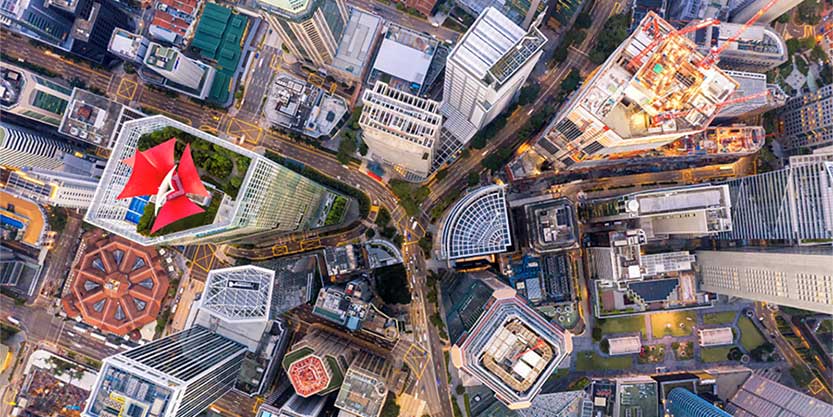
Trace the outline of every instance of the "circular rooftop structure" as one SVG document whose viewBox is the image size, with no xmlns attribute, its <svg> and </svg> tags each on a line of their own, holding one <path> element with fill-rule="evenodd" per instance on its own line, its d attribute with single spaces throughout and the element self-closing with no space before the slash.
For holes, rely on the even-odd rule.
<svg viewBox="0 0 833 417">
<path fill-rule="evenodd" d="M 121 336 L 155 321 L 169 286 L 167 275 L 161 267 L 156 250 L 152 247 L 143 247 L 116 236 L 107 236 L 101 229 L 83 236 L 84 252 L 80 260 L 73 269 L 73 278 L 70 285 L 70 294 L 63 299 L 63 306 L 69 317 L 80 317 L 84 322 L 108 332 Z"/>
<path fill-rule="evenodd" d="M 504 187 L 500 185 L 492 185 L 477 189 L 467 194 L 453 206 L 443 223 L 441 235 L 441 257 L 452 260 L 480 256 L 504 252 L 511 244 L 511 236 Z"/>
<path fill-rule="evenodd" d="M 211 314 L 228 322 L 239 322 L 268 320 L 270 315 L 270 309 L 275 273 L 271 270 L 249 265 L 213 270 L 209 272 L 202 297 L 201 308 Z"/>
</svg>

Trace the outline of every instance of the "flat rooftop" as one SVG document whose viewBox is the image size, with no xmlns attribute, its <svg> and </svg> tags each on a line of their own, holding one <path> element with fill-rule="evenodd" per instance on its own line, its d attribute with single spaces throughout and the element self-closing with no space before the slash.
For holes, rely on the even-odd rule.
<svg viewBox="0 0 833 417">
<path fill-rule="evenodd" d="M 23 231 L 20 241 L 26 244 L 34 247 L 38 247 L 42 244 L 42 240 L 47 226 L 45 214 L 37 204 L 31 200 L 17 196 L 0 189 L 0 217 L 3 227 L 10 227 L 14 229 Z"/>
<path fill-rule="evenodd" d="M 412 86 L 422 86 L 426 78 L 433 58 L 438 48 L 439 42 L 435 39 L 423 35 L 407 28 L 394 24 L 390 24 L 378 51 L 369 83 L 374 84 L 376 79 L 394 78 L 386 81 L 393 87 L 404 91 L 410 91 Z M 386 73 L 388 77 L 381 75 Z"/>
<path fill-rule="evenodd" d="M 111 140 L 115 140 L 114 133 L 125 116 L 129 120 L 141 117 L 142 113 L 125 106 L 117 102 L 82 89 L 74 88 L 70 101 L 59 128 L 61 133 L 101 147 L 111 147 Z"/>
<path fill-rule="evenodd" d="M 549 363 L 554 357 L 554 348 L 535 334 L 532 329 L 516 318 L 505 322 L 498 328 L 484 347 L 485 351 L 482 358 L 482 365 L 515 391 L 527 391 L 540 376 Z"/>
<path fill-rule="evenodd" d="M 356 77 L 361 77 L 367 62 L 370 58 L 370 53 L 374 42 L 382 24 L 382 20 L 376 16 L 362 11 L 356 8 L 349 8 L 349 19 L 340 43 L 339 44 L 331 65 Z"/>
<path fill-rule="evenodd" d="M 385 381 L 370 373 L 351 367 L 347 372 L 335 402 L 335 406 L 352 414 L 359 417 L 375 417 L 379 415 L 384 404 L 388 392 Z"/>
</svg>

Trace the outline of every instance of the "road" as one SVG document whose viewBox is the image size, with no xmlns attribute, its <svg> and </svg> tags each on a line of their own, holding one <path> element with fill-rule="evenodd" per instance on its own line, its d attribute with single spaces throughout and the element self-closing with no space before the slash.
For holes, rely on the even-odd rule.
<svg viewBox="0 0 833 417">
<path fill-rule="evenodd" d="M 67 210 L 67 220 L 66 225 L 62 233 L 57 236 L 57 240 L 53 243 L 50 254 L 46 260 L 48 266 L 39 285 L 41 289 L 37 297 L 40 298 L 39 302 L 44 305 L 50 303 L 53 295 L 60 297 L 60 290 L 71 264 L 80 240 L 82 217 L 73 211 Z"/>
<path fill-rule="evenodd" d="M 425 19 L 409 15 L 403 12 L 398 11 L 395 7 L 384 4 L 375 0 L 347 0 L 348 5 L 359 8 L 377 15 L 388 21 L 413 29 L 420 32 L 424 32 L 435 37 L 443 41 L 455 41 L 460 34 L 450 29 L 441 26 L 435 27 Z"/>
</svg>

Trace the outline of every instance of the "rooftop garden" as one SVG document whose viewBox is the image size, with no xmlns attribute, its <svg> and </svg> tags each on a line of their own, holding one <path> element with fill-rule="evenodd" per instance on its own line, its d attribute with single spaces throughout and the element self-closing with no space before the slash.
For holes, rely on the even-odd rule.
<svg viewBox="0 0 833 417">
<path fill-rule="evenodd" d="M 156 233 L 151 234 L 151 229 L 155 219 L 155 205 L 149 202 L 145 207 L 136 229 L 137 233 L 146 236 L 164 236 L 173 233 L 194 228 L 213 223 L 222 200 L 222 194 L 214 192 L 208 207 L 204 207 L 205 211 L 176 221 L 156 231 Z"/>
</svg>

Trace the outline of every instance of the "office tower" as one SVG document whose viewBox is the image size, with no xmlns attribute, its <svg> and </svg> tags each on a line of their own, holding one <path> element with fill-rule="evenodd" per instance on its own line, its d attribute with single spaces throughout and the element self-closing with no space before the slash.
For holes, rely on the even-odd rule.
<svg viewBox="0 0 833 417">
<path fill-rule="evenodd" d="M 534 176 L 550 166 L 557 170 L 581 168 L 592 164 L 593 160 L 606 159 L 612 154 L 636 155 L 640 152 L 655 149 L 688 135 L 700 132 L 709 125 L 723 102 L 734 93 L 739 84 L 715 65 L 708 64 L 705 56 L 698 52 L 695 44 L 683 36 L 674 35 L 674 27 L 654 13 L 650 11 L 632 34 L 618 47 L 573 96 L 569 102 L 556 116 L 531 149 L 513 162 L 513 171 L 521 176 Z"/>
<path fill-rule="evenodd" d="M 448 56 L 447 60 L 443 93 L 442 112 L 448 119 L 443 127 L 464 145 L 481 129 L 489 123 L 508 107 L 526 80 L 542 53 L 542 49 L 547 39 L 537 28 L 523 29 L 493 7 L 486 7 Z"/>
<path fill-rule="evenodd" d="M 729 45 L 722 52 L 720 56 L 720 67 L 729 70 L 763 73 L 775 68 L 787 61 L 788 57 L 788 51 L 784 39 L 773 29 L 768 26 L 753 25 L 744 30 L 740 37 Z M 710 49 L 721 46 L 742 29 L 743 23 L 733 23 L 721 22 L 720 24 L 703 28 L 693 32 L 688 35 L 698 46 L 701 53 L 706 54 Z"/>
<path fill-rule="evenodd" d="M 788 99 L 786 104 L 779 112 L 779 116 L 783 121 L 784 131 L 778 140 L 789 154 L 794 155 L 805 151 L 833 145 L 833 85 L 826 85 L 814 93 L 808 93 Z"/>
<path fill-rule="evenodd" d="M 729 188 L 733 229 L 721 234 L 717 238 L 725 240 L 763 240 L 780 241 L 795 245 L 807 245 L 832 242 L 833 238 L 833 162 L 821 160 L 798 164 L 794 164 L 775 171 L 734 179 L 725 183 Z"/>
<path fill-rule="evenodd" d="M 494 8 L 504 15 L 517 25 L 525 29 L 529 29 L 537 16 L 546 10 L 547 6 L 547 2 L 542 0 L 516 1 L 488 0 L 462 0 L 456 3 L 473 16 L 479 15 L 488 8 Z"/>
<path fill-rule="evenodd" d="M 343 0 L 302 0 L 294 2 L 288 2 L 277 0 L 256 0 L 257 5 L 267 12 L 266 17 L 273 29 L 279 34 L 284 44 L 294 56 L 320 67 L 331 64 L 346 27 L 349 15 Z"/>
<path fill-rule="evenodd" d="M 3 62 L 0 65 L 0 109 L 11 114 L 55 127 L 59 126 L 70 97 L 72 90 L 60 80 L 46 78 L 25 69 Z"/>
<path fill-rule="evenodd" d="M 126 30 L 119 28 L 113 31 L 108 46 L 108 51 L 113 54 L 124 60 L 136 63 L 142 63 L 150 44 L 148 39 L 140 34 L 136 34 Z"/>
<path fill-rule="evenodd" d="M 641 191 L 617 197 L 590 200 L 582 209 L 591 223 L 622 221 L 630 221 L 635 222 L 634 226 L 643 229 L 648 239 L 665 238 L 672 235 L 677 236 L 698 237 L 731 231 L 733 222 L 730 213 L 733 202 L 727 185 L 717 185 L 705 184 Z"/>
<path fill-rule="evenodd" d="M 4 245 L 0 245 L 0 288 L 24 298 L 34 295 L 42 268 L 42 264 L 36 259 L 21 251 L 7 248 L 7 242 L 4 240 Z"/>
<path fill-rule="evenodd" d="M 105 417 L 117 415 L 152 415 L 160 417 L 194 417 L 231 389 L 237 377 L 246 348 L 242 345 L 198 326 L 168 336 L 104 359 L 97 379 L 83 413 L 84 417 Z"/>
<path fill-rule="evenodd" d="M 387 385 L 392 369 L 391 365 L 386 359 L 368 352 L 361 352 L 354 359 L 345 376 L 334 405 L 338 408 L 356 417 L 379 417 L 388 393 Z"/>
<path fill-rule="evenodd" d="M 256 417 L 318 417 L 322 412 L 327 401 L 328 396 L 314 396 L 306 398 L 293 393 L 281 406 L 277 405 L 263 404 L 259 409 Z"/>
<path fill-rule="evenodd" d="M 180 52 L 173 48 L 168 48 L 156 43 L 150 43 L 144 61 L 146 67 L 161 75 L 171 82 L 177 85 L 196 92 L 196 94 L 204 96 L 204 92 L 210 88 L 215 71 L 213 68 L 185 56 Z"/>
<path fill-rule="evenodd" d="M 665 409 L 666 414 L 670 417 L 732 417 L 730 414 L 704 399 L 686 388 L 676 387 L 671 390 L 666 400 Z"/>
<path fill-rule="evenodd" d="M 299 341 L 292 346 L 283 357 L 282 366 L 296 393 L 302 397 L 309 397 L 315 395 L 324 395 L 338 390 L 344 380 L 344 374 L 356 353 L 349 341 L 327 331 L 316 329 L 311 330 Z"/>
<path fill-rule="evenodd" d="M 182 123 L 160 115 L 156 115 L 124 123 L 85 219 L 89 223 L 143 245 L 162 244 L 186 244 L 205 241 L 221 241 L 266 230 L 293 231 L 306 228 L 322 214 L 322 203 L 326 190 L 316 183 L 260 155 Z M 233 170 L 212 173 L 206 168 L 201 181 L 210 185 L 210 197 L 197 202 L 205 209 L 200 219 L 189 219 L 186 225 L 181 222 L 162 229 L 156 234 L 148 233 L 148 222 L 140 221 L 144 213 L 152 221 L 154 206 L 146 195 L 125 199 L 119 198 L 134 170 L 122 160 L 135 156 L 140 147 L 140 138 L 147 134 L 145 142 L 173 138 L 180 142 L 187 140 L 195 150 L 193 158 L 198 169 L 208 160 L 208 153 L 227 162 L 238 170 L 232 177 Z"/>
<path fill-rule="evenodd" d="M 363 130 L 362 138 L 368 146 L 373 159 L 393 166 L 395 170 L 407 178 L 409 173 L 418 181 L 428 176 L 434 157 L 434 152 L 438 142 L 443 117 L 439 112 L 440 104 L 434 101 L 420 98 L 411 94 L 397 90 L 378 80 L 373 88 L 365 90 L 362 98 L 363 108 L 359 123 Z"/>
<path fill-rule="evenodd" d="M 816 417 L 833 415 L 833 405 L 786 386 L 753 373 L 749 377 L 727 403 L 726 408 L 729 413 L 736 416 L 749 416 L 754 415 L 777 416 Z"/>
<path fill-rule="evenodd" d="M 103 96 L 78 88 L 74 88 L 67 107 L 58 130 L 62 134 L 83 142 L 97 146 L 99 152 L 109 152 L 118 136 L 118 132 L 124 122 L 145 116 L 143 113 Z"/>
<path fill-rule="evenodd" d="M 56 140 L 44 137 L 25 129 L 6 124 L 0 124 L 0 165 L 20 169 L 26 167 L 49 169 L 57 169 L 63 165 L 63 155 L 73 151 L 69 146 Z"/>
<path fill-rule="evenodd" d="M 499 281 L 495 275 L 486 272 L 471 274 L 457 274 L 445 284 L 442 293 L 450 339 L 453 345 L 450 351 L 450 357 L 453 365 L 494 391 L 497 398 L 510 409 L 520 409 L 529 408 L 549 377 L 572 351 L 572 341 L 570 333 L 551 323 L 528 305 L 527 301 L 517 296 L 516 291 Z"/>
<path fill-rule="evenodd" d="M 7 189 L 12 190 L 16 193 L 32 199 L 43 205 L 72 208 L 86 209 L 92 200 L 98 184 L 98 179 L 85 175 L 74 174 L 55 170 L 46 170 L 35 168 L 12 171 L 6 184 Z"/>
<path fill-rule="evenodd" d="M 739 87 L 729 100 L 738 99 L 745 97 L 754 97 L 737 103 L 728 105 L 722 108 L 716 117 L 719 119 L 724 119 L 738 117 L 747 117 L 763 113 L 772 109 L 784 106 L 788 97 L 777 84 L 768 84 L 766 78 L 766 74 L 738 71 L 726 71 L 726 73 L 739 83 Z"/>
<path fill-rule="evenodd" d="M 134 26 L 129 16 L 111 0 L 81 0 L 77 1 L 67 0 L 8 0 L 0 5 L 0 14 L 4 19 L 4 25 L 15 32 L 75 55 L 99 65 L 109 66 L 114 61 L 114 57 L 107 53 L 107 45 L 110 35 L 116 27 L 130 29 Z"/>
<path fill-rule="evenodd" d="M 736 3 L 730 11 L 730 22 L 741 24 L 745 23 L 765 7 L 772 0 L 741 0 Z M 788 12 L 802 2 L 802 0 L 779 0 L 773 5 L 756 21 L 756 25 L 770 26 L 768 25 L 782 15 Z"/>
<path fill-rule="evenodd" d="M 787 248 L 769 247 L 767 248 L 749 248 L 714 251 L 697 251 L 696 255 L 702 289 L 709 292 L 823 313 L 833 313 L 833 268 L 833 247 L 795 247 Z"/>
<path fill-rule="evenodd" d="M 506 251 L 512 244 L 508 212 L 504 186 L 500 185 L 491 185 L 472 190 L 452 206 L 445 218 L 441 221 L 442 227 L 439 239 L 441 243 L 440 252 L 440 258 L 452 261 L 489 256 Z"/>
<path fill-rule="evenodd" d="M 705 7 L 702 7 L 707 3 L 703 0 L 677 0 L 675 1 L 670 1 L 668 5 L 669 9 L 666 18 L 670 20 L 676 20 L 686 22 L 698 19 L 702 19 L 704 17 Z"/>
</svg>

